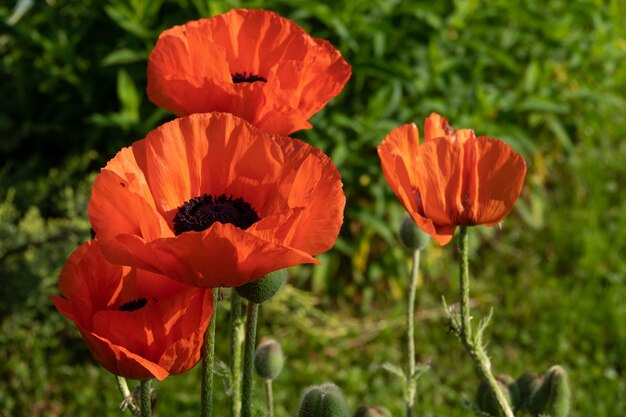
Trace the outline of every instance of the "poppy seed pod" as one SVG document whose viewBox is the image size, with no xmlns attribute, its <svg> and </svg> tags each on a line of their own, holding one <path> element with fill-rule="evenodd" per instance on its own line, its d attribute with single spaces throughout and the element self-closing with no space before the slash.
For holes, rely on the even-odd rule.
<svg viewBox="0 0 626 417">
<path fill-rule="evenodd" d="M 357 410 L 354 417 L 392 417 L 391 412 L 387 408 L 380 406 L 360 406 Z"/>
<path fill-rule="evenodd" d="M 399 231 L 399 238 L 402 244 L 413 251 L 424 249 L 430 241 L 430 236 L 418 227 L 409 215 L 406 215 L 403 219 Z"/>
<path fill-rule="evenodd" d="M 477 389 L 476 398 L 476 402 L 480 410 L 484 411 L 495 417 L 505 416 L 495 396 L 492 392 L 487 382 L 483 380 Z M 507 375 L 501 375 L 496 378 L 496 380 L 509 404 L 513 405 L 517 402 L 519 397 L 518 388 L 513 378 Z"/>
<path fill-rule="evenodd" d="M 544 375 L 543 381 L 540 387 L 531 395 L 529 403 L 529 409 L 533 416 L 548 415 L 552 417 L 567 417 L 570 411 L 571 393 L 567 373 L 561 366 L 555 365 L 548 369 Z"/>
<path fill-rule="evenodd" d="M 287 274 L 285 269 L 275 271 L 271 272 L 258 280 L 236 288 L 237 293 L 242 297 L 249 301 L 260 304 L 272 298 L 282 287 L 286 281 Z"/>
<path fill-rule="evenodd" d="M 349 417 L 350 415 L 348 408 L 340 388 L 336 385 L 332 383 L 326 383 L 321 385 L 311 386 L 303 391 L 300 403 L 298 417 Z"/>
<path fill-rule="evenodd" d="M 266 380 L 275 380 L 283 369 L 285 359 L 281 345 L 275 339 L 267 339 L 259 344 L 254 356 L 254 364 L 257 374 Z"/>
</svg>

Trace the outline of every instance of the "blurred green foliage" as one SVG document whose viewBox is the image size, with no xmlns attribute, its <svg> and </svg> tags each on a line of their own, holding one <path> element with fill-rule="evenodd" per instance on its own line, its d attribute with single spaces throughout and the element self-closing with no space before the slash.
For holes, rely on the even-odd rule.
<svg viewBox="0 0 626 417">
<path fill-rule="evenodd" d="M 529 168 L 523 195 L 502 228 L 477 228 L 471 233 L 473 292 L 477 315 L 496 309 L 489 347 L 496 372 L 517 375 L 528 369 L 542 370 L 558 362 L 572 375 L 574 416 L 614 416 L 626 414 L 626 157 L 626 33 L 624 0 L 451 0 L 439 1 L 359 0 L 219 1 L 197 0 L 22 0 L 0 4 L 0 279 L 0 416 L 71 416 L 120 415 L 112 376 L 95 365 L 75 328 L 56 312 L 47 295 L 55 292 L 58 273 L 69 253 L 90 235 L 86 207 L 94 174 L 119 150 L 172 116 L 151 104 L 144 93 L 147 57 L 162 29 L 238 7 L 264 7 L 296 21 L 314 36 L 330 40 L 353 66 L 353 76 L 344 92 L 313 119 L 314 130 L 295 134 L 329 153 L 341 171 L 348 200 L 345 225 L 334 250 L 319 256 L 323 266 L 293 268 L 289 287 L 262 309 L 260 335 L 272 335 L 282 342 L 289 361 L 274 387 L 278 416 L 294 415 L 300 390 L 310 384 L 333 380 L 342 387 L 353 409 L 362 403 L 386 405 L 397 416 L 402 410 L 401 384 L 376 366 L 389 362 L 402 364 L 403 309 L 409 257 L 397 242 L 395 231 L 404 213 L 383 179 L 375 148 L 394 126 L 414 121 L 420 126 L 431 111 L 441 112 L 457 127 L 472 127 L 479 134 L 503 138 L 525 157 Z M 471 398 L 479 381 L 459 346 L 443 325 L 440 296 L 455 299 L 457 274 L 453 244 L 443 248 L 430 245 L 423 257 L 417 333 L 419 359 L 433 367 L 419 382 L 419 415 L 467 416 L 462 400 Z M 158 415 L 197 414 L 199 371 L 166 379 L 158 388 Z M 219 327 L 225 336 L 227 305 L 219 308 Z M 227 345 L 218 343 L 218 353 L 226 361 Z M 218 407 L 226 407 L 226 397 L 217 396 Z"/>
</svg>

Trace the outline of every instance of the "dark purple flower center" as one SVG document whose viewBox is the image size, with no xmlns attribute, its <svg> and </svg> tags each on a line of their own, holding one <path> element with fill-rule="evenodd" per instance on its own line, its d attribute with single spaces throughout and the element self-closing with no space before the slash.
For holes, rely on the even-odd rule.
<svg viewBox="0 0 626 417">
<path fill-rule="evenodd" d="M 178 210 L 173 220 L 174 234 L 179 235 L 188 231 L 202 231 L 208 229 L 213 223 L 219 222 L 224 224 L 229 223 L 244 230 L 261 219 L 251 205 L 241 198 L 235 198 L 223 194 L 217 197 L 209 194 L 205 194 L 191 199 L 183 204 Z"/>
<path fill-rule="evenodd" d="M 138 310 L 146 306 L 148 302 L 149 301 L 145 298 L 142 298 L 131 301 L 130 301 L 120 306 L 119 309 L 121 311 L 125 311 L 130 312 Z"/>
<path fill-rule="evenodd" d="M 251 83 L 258 81 L 267 82 L 267 79 L 261 76 L 246 72 L 240 73 L 236 73 L 232 74 L 232 80 L 235 84 L 244 82 Z"/>
</svg>

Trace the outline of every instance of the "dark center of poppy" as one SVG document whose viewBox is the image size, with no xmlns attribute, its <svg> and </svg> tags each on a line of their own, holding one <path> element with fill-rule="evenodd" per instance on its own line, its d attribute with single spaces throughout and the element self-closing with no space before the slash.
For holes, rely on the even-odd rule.
<svg viewBox="0 0 626 417">
<path fill-rule="evenodd" d="M 251 205 L 241 198 L 235 198 L 223 194 L 217 197 L 209 194 L 205 194 L 194 198 L 184 203 L 178 210 L 173 220 L 174 234 L 179 235 L 188 231 L 202 231 L 208 229 L 214 222 L 226 223 L 230 223 L 241 229 L 245 230 L 260 219 L 258 215 Z"/>
<path fill-rule="evenodd" d="M 241 73 L 237 72 L 237 73 L 232 74 L 232 81 L 236 84 L 245 82 L 250 83 L 252 83 L 258 81 L 267 82 L 267 79 L 259 75 L 257 75 L 250 73 L 245 72 Z"/>
<path fill-rule="evenodd" d="M 145 298 L 141 298 L 139 299 L 133 300 L 126 303 L 120 306 L 119 309 L 121 311 L 126 311 L 130 312 L 138 310 L 144 307 L 148 302 L 149 301 Z"/>
</svg>

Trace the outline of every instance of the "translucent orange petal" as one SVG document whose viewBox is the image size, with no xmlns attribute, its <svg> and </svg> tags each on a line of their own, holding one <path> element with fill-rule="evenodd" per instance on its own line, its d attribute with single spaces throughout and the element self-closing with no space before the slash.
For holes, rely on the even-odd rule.
<svg viewBox="0 0 626 417">
<path fill-rule="evenodd" d="M 202 232 L 186 232 L 174 238 L 155 240 L 151 242 L 140 242 L 133 236 L 122 236 L 118 238 L 133 253 L 132 262 L 136 266 L 162 273 L 187 284 L 203 287 L 235 287 L 258 279 L 270 272 L 304 263 L 320 263 L 315 258 L 303 251 L 262 239 L 232 225 L 216 222 L 208 229 Z"/>
<path fill-rule="evenodd" d="M 418 189 L 418 184 L 416 178 L 416 171 L 417 157 L 419 150 L 419 133 L 416 124 L 405 124 L 391 131 L 384 139 L 382 143 L 377 149 L 381 162 L 383 173 L 392 190 L 400 200 L 407 210 L 411 212 L 418 212 L 417 200 L 415 195 Z"/>
<path fill-rule="evenodd" d="M 469 206 L 464 215 L 464 221 L 468 224 L 484 224 L 491 226 L 503 220 L 511 211 L 521 192 L 526 172 L 526 165 L 524 159 L 509 146 L 500 140 L 486 137 L 478 137 L 474 143 L 473 148 L 474 165 L 471 174 L 475 183 L 475 190 L 472 194 Z"/>
<path fill-rule="evenodd" d="M 456 213 L 462 211 L 461 198 L 463 174 L 462 160 L 463 152 L 463 146 L 457 142 L 451 142 L 444 138 L 437 138 L 422 144 L 416 168 L 418 175 L 418 182 L 423 204 L 425 217 L 429 218 L 437 225 L 455 225 Z"/>
<path fill-rule="evenodd" d="M 168 371 L 159 365 L 146 359 L 141 356 L 131 352 L 122 346 L 116 345 L 101 336 L 88 331 L 76 324 L 88 348 L 98 363 L 106 369 L 115 374 L 126 378 L 142 380 L 154 378 L 161 380 L 165 379 L 169 375 Z"/>
<path fill-rule="evenodd" d="M 440 115 L 436 113 L 432 113 L 425 119 L 424 126 L 424 138 L 425 142 L 438 138 L 448 136 L 453 130 L 450 126 L 448 121 Z"/>
</svg>

